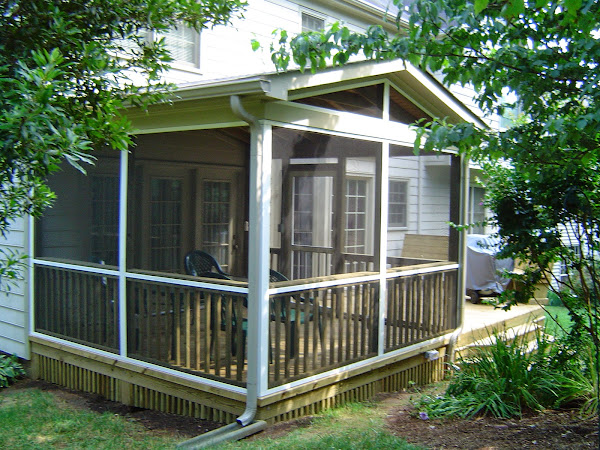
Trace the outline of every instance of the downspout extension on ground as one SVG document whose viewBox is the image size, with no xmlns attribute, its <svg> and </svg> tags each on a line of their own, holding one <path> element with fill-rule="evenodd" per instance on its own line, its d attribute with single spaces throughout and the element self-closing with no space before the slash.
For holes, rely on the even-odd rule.
<svg viewBox="0 0 600 450">
<path fill-rule="evenodd" d="M 236 441 L 264 430 L 268 424 L 264 421 L 254 421 L 257 410 L 258 398 L 258 380 L 255 378 L 259 375 L 254 371 L 248 371 L 246 402 L 246 407 L 242 415 L 237 418 L 235 422 L 183 442 L 177 445 L 178 448 L 191 449 L 205 448 L 211 446 L 230 441 Z M 252 127 L 257 124 L 257 119 L 245 110 L 241 102 L 240 96 L 235 95 L 230 96 L 230 105 L 234 114 L 246 122 Z"/>
</svg>

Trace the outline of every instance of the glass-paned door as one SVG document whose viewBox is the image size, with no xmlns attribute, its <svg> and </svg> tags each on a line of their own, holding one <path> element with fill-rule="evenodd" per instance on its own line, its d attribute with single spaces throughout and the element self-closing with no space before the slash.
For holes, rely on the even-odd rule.
<svg viewBox="0 0 600 450">
<path fill-rule="evenodd" d="M 230 271 L 231 261 L 232 233 L 232 186 L 230 181 L 204 181 L 202 185 L 203 198 L 201 222 L 202 230 L 202 249 L 215 257 L 224 271 Z"/>
<path fill-rule="evenodd" d="M 333 235 L 333 199 L 334 177 L 330 175 L 294 175 L 292 179 L 292 199 L 291 203 L 292 231 L 292 250 L 291 254 L 292 262 L 292 275 L 294 279 L 305 278 L 331 274 Z"/>
<path fill-rule="evenodd" d="M 119 179 L 118 175 L 90 175 L 91 195 L 91 215 L 90 238 L 91 254 L 92 262 L 111 265 L 118 265 L 119 199 Z"/>
<path fill-rule="evenodd" d="M 150 270 L 175 273 L 183 260 L 182 248 L 183 234 L 183 180 L 179 178 L 169 178 L 151 177 L 150 186 Z"/>
<path fill-rule="evenodd" d="M 345 241 L 344 249 L 345 253 L 358 254 L 367 254 L 367 195 L 368 181 L 364 179 L 346 179 L 346 196 L 345 227 L 344 233 L 345 237 Z"/>
</svg>

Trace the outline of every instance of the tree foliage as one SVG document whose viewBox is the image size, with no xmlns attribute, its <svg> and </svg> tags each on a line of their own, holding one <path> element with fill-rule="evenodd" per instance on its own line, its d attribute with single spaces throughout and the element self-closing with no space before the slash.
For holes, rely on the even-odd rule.
<svg viewBox="0 0 600 450">
<path fill-rule="evenodd" d="M 522 111 L 519 118 L 509 129 L 477 128 L 472 124 L 449 124 L 442 118 L 419 128 L 415 147 L 430 150 L 453 146 L 482 165 L 487 177 L 488 204 L 492 213 L 491 221 L 503 243 L 503 256 L 514 256 L 526 265 L 525 273 L 515 276 L 522 289 L 510 292 L 508 306 L 531 297 L 537 281 L 552 279 L 551 266 L 560 262 L 566 267 L 567 276 L 555 279 L 555 289 L 576 322 L 571 336 L 578 341 L 589 339 L 596 349 L 600 348 L 600 268 L 597 264 L 600 241 L 600 25 L 600 2 L 595 0 L 416 0 L 403 7 L 400 0 L 393 0 L 401 12 L 397 19 L 397 34 L 388 34 L 379 26 L 372 26 L 364 33 L 355 33 L 337 24 L 322 33 L 310 33 L 290 37 L 284 32 L 272 50 L 272 59 L 281 70 L 293 64 L 316 71 L 328 64 L 346 64 L 354 58 L 387 59 L 401 58 L 439 76 L 448 87 L 457 84 L 474 88 L 476 104 L 485 115 L 505 114 L 508 109 Z"/>
<path fill-rule="evenodd" d="M 220 24 L 226 24 L 242 11 L 246 3 L 242 0 L 55 0 L 3 0 L 0 4 L 0 231 L 4 235 L 13 220 L 26 214 L 37 216 L 52 202 L 53 196 L 45 181 L 48 175 L 57 169 L 64 159 L 82 171 L 85 164 L 93 162 L 93 149 L 106 147 L 124 151 L 130 144 L 131 126 L 123 110 L 124 106 L 137 105 L 143 107 L 166 98 L 168 87 L 160 78 L 171 59 L 162 39 L 149 42 L 147 38 L 149 32 L 163 32 L 182 23 L 198 30 Z M 15 256 L 6 254 L 0 265 L 0 278 L 14 276 Z"/>
</svg>

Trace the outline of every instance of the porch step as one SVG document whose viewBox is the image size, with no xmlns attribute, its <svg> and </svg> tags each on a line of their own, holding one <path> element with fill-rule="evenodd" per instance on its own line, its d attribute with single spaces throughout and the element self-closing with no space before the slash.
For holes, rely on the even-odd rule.
<svg viewBox="0 0 600 450">
<path fill-rule="evenodd" d="M 525 322 L 506 327 L 499 324 L 484 329 L 472 330 L 471 336 L 463 334 L 459 340 L 462 344 L 457 347 L 456 354 L 464 359 L 475 354 L 476 349 L 482 349 L 494 347 L 497 337 L 510 342 L 517 340 L 527 343 L 527 352 L 534 351 L 537 347 L 537 337 L 539 333 L 543 333 L 544 327 L 545 317 L 541 316 Z"/>
</svg>

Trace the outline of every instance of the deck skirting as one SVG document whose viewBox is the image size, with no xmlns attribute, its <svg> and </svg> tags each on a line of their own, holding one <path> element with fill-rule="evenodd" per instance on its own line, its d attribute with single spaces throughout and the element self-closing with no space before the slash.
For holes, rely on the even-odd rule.
<svg viewBox="0 0 600 450">
<path fill-rule="evenodd" d="M 245 410 L 244 395 L 186 380 L 151 369 L 115 360 L 79 349 L 73 349 L 39 337 L 31 337 L 32 376 L 72 389 L 97 394 L 107 399 L 138 407 L 225 423 L 231 423 Z M 365 367 L 344 377 L 332 376 L 313 384 L 313 389 L 303 385 L 259 399 L 257 418 L 271 423 L 314 414 L 324 410 L 350 402 L 365 401 L 382 392 L 394 392 L 414 385 L 419 386 L 441 380 L 444 374 L 445 346 L 441 345 L 438 349 L 440 356 L 437 360 L 427 361 L 421 353 L 410 355 L 384 366 Z"/>
</svg>

